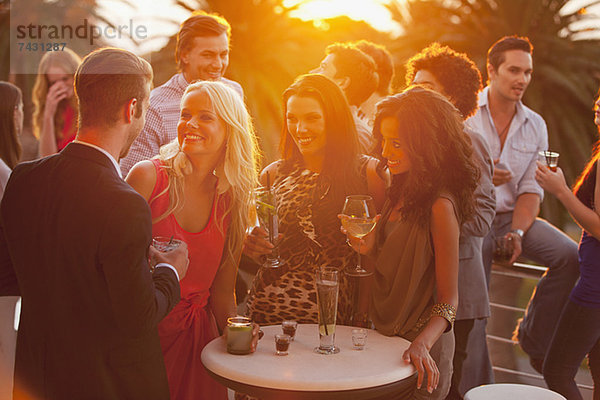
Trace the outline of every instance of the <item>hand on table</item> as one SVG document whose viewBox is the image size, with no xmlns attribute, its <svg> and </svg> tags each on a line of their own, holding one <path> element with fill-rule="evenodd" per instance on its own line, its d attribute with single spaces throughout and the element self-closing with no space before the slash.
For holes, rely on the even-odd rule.
<svg viewBox="0 0 600 400">
<path fill-rule="evenodd" d="M 260 326 L 256 323 L 252 323 L 253 326 L 252 333 L 251 352 L 255 352 L 257 347 L 258 341 L 262 338 L 264 334 L 262 330 L 260 330 Z"/>
<path fill-rule="evenodd" d="M 424 372 L 427 372 L 427 390 L 430 394 L 437 388 L 440 374 L 436 364 L 425 345 L 415 340 L 403 354 L 403 360 L 407 363 L 412 363 L 417 370 L 418 375 L 417 384 L 417 389 L 420 389 L 423 383 Z"/>
</svg>

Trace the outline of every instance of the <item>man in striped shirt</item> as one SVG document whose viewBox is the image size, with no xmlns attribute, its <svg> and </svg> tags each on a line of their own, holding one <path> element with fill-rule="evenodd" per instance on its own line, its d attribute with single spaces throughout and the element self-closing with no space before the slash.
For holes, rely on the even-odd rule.
<svg viewBox="0 0 600 400">
<path fill-rule="evenodd" d="M 182 23 L 177 38 L 175 57 L 181 72 L 175 75 L 164 84 L 152 90 L 150 97 L 150 105 L 143 130 L 132 145 L 128 155 L 119 162 L 124 177 L 138 161 L 149 159 L 158 154 L 159 148 L 176 138 L 177 134 L 176 129 L 180 113 L 180 101 L 187 86 L 197 80 L 218 80 L 231 86 L 243 97 L 243 90 L 239 83 L 227 79 L 223 77 L 229 62 L 229 45 L 231 30 L 229 23 L 222 17 L 214 14 L 198 11 Z"/>
</svg>

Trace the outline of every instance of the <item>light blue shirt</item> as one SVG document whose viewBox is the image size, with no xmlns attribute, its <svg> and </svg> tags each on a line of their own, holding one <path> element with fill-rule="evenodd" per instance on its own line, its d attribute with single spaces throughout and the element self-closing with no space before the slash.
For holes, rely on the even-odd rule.
<svg viewBox="0 0 600 400">
<path fill-rule="evenodd" d="M 548 149 L 548 137 L 546 124 L 542 117 L 519 101 L 516 107 L 516 113 L 512 121 L 503 148 L 490 113 L 488 97 L 489 87 L 486 87 L 479 96 L 479 108 L 476 114 L 467 120 L 466 124 L 484 137 L 490 148 L 493 159 L 498 160 L 512 172 L 512 179 L 507 183 L 496 187 L 496 213 L 513 211 L 518 196 L 525 193 L 535 193 L 543 200 L 543 190 L 535 180 L 536 162 L 539 151 Z"/>
</svg>

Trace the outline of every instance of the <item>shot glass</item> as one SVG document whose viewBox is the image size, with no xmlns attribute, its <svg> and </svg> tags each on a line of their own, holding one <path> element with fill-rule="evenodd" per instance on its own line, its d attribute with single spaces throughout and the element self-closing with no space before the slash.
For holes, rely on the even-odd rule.
<svg viewBox="0 0 600 400">
<path fill-rule="evenodd" d="M 554 172 L 556 172 L 558 166 L 559 154 L 560 153 L 549 151 L 540 151 L 538 154 L 538 160 L 546 165 L 548 168 Z"/>
<path fill-rule="evenodd" d="M 167 237 L 157 236 L 152 239 L 152 244 L 158 251 L 163 252 L 168 252 L 173 250 L 177 248 L 181 243 L 181 241 L 172 237 Z"/>
<path fill-rule="evenodd" d="M 363 328 L 355 328 L 357 329 L 352 329 L 352 339 L 353 349 L 356 350 L 363 350 L 366 344 L 367 336 L 367 329 Z"/>
<path fill-rule="evenodd" d="M 279 355 L 283 356 L 284 355 L 288 355 L 288 351 L 291 340 L 291 339 L 290 335 L 286 334 L 276 334 L 275 336 L 275 340 L 276 354 Z"/>
<path fill-rule="evenodd" d="M 282 321 L 282 329 L 283 333 L 289 335 L 291 339 L 289 340 L 293 341 L 295 337 L 296 332 L 298 323 L 294 320 L 286 320 Z"/>
</svg>

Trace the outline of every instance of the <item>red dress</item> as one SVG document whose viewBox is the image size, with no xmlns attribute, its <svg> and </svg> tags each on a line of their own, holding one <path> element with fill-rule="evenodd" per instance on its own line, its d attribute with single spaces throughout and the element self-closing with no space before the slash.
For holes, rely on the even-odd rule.
<svg viewBox="0 0 600 400">
<path fill-rule="evenodd" d="M 64 110 L 63 115 L 63 123 L 62 136 L 60 139 L 56 138 L 57 151 L 61 151 L 64 147 L 75 139 L 77 130 L 77 114 L 74 108 L 68 103 Z"/>
<path fill-rule="evenodd" d="M 217 206 L 216 221 L 213 209 L 208 223 L 202 231 L 195 233 L 188 232 L 181 228 L 172 213 L 153 225 L 153 236 L 173 237 L 187 243 L 188 247 L 190 264 L 186 275 L 180 283 L 181 289 L 181 300 L 159 324 L 158 329 L 169 383 L 172 400 L 227 399 L 226 388 L 219 384 L 208 375 L 201 362 L 201 352 L 205 345 L 219 335 L 216 322 L 208 304 L 210 294 L 209 291 L 221 262 L 225 239 L 224 235 L 220 232 L 217 224 L 227 207 L 227 203 L 222 196 L 214 196 L 213 207 Z M 157 174 L 157 181 L 150 198 L 153 199 L 167 188 L 168 178 L 166 173 L 161 167 L 161 161 L 153 159 Z M 168 191 L 150 203 L 153 218 L 160 216 L 167 209 L 169 202 L 169 195 Z M 225 233 L 229 225 L 229 218 L 226 218 L 223 229 Z"/>
</svg>

